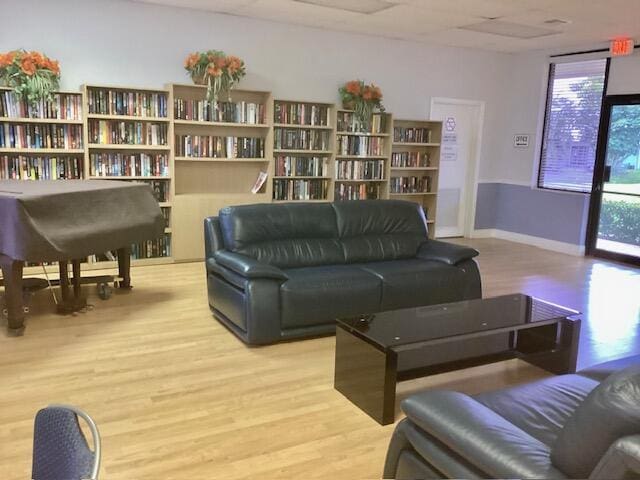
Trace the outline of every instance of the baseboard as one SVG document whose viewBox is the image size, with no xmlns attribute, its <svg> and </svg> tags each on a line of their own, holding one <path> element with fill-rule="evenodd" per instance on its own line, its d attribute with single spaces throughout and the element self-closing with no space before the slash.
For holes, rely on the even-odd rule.
<svg viewBox="0 0 640 480">
<path fill-rule="evenodd" d="M 562 242 L 534 236 L 496 229 L 480 229 L 474 231 L 471 236 L 473 238 L 497 238 L 505 240 L 529 245 L 548 250 L 567 254 L 575 256 L 584 256 L 585 252 L 585 246 L 573 244 L 566 242 Z"/>
</svg>

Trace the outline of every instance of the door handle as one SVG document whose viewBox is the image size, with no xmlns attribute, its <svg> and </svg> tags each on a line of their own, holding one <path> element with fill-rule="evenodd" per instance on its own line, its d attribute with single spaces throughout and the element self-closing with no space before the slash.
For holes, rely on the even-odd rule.
<svg viewBox="0 0 640 480">
<path fill-rule="evenodd" d="M 611 166 L 607 165 L 604 167 L 603 182 L 610 182 L 611 174 Z"/>
</svg>

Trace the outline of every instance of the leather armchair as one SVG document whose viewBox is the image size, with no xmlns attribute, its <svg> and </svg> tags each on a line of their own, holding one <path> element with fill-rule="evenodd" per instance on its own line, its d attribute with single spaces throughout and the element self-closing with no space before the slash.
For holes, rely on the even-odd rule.
<svg viewBox="0 0 640 480">
<path fill-rule="evenodd" d="M 318 204 L 265 204 L 228 207 L 220 211 L 219 216 L 206 218 L 204 225 L 209 305 L 215 317 L 247 344 L 268 344 L 283 340 L 335 333 L 335 318 L 379 311 L 450 302 L 481 297 L 481 281 L 474 257 L 479 253 L 471 248 L 428 239 L 426 218 L 416 203 L 387 200 Z"/>
<path fill-rule="evenodd" d="M 397 426 L 390 443 L 384 469 L 384 478 L 408 479 L 441 478 L 503 478 L 544 479 L 563 478 L 616 479 L 640 478 L 640 425 L 628 419 L 640 419 L 640 366 L 640 355 L 596 366 L 573 375 L 565 375 L 471 397 L 461 393 L 446 391 L 426 391 L 405 399 L 400 406 L 407 416 Z M 624 428 L 635 433 L 618 437 L 601 454 L 584 458 L 584 452 L 595 445 L 590 436 L 601 439 L 614 432 L 609 425 L 594 430 L 598 414 L 589 404 L 597 395 L 614 396 L 623 389 L 618 384 L 609 389 L 605 383 L 615 381 L 614 375 L 622 375 L 627 389 L 622 395 L 627 403 L 622 412 Z M 567 425 L 577 420 L 585 427 L 585 434 L 578 438 L 567 438 Z M 570 451 L 569 461 L 562 460 L 563 448 L 568 442 Z M 573 471 L 572 463 L 579 469 L 587 466 L 587 473 Z M 630 374 L 623 368 L 630 367 L 636 371 Z M 608 415 L 617 408 L 607 406 Z"/>
</svg>

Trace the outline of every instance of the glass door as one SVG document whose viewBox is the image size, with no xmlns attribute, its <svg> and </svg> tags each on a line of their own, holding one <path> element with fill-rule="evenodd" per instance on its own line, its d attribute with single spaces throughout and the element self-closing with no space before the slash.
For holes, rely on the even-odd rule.
<svg viewBox="0 0 640 480">
<path fill-rule="evenodd" d="M 599 138 L 596 168 L 592 192 L 587 243 L 587 253 L 594 255 L 631 263 L 640 264 L 640 95 L 626 95 L 622 96 L 610 96 L 605 99 Z"/>
</svg>

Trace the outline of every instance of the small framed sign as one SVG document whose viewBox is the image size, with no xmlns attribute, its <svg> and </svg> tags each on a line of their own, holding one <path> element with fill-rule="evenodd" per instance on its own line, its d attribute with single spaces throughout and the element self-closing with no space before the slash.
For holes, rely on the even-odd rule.
<svg viewBox="0 0 640 480">
<path fill-rule="evenodd" d="M 514 136 L 514 147 L 517 148 L 529 148 L 530 136 L 529 134 L 517 134 L 515 135 Z"/>
</svg>

